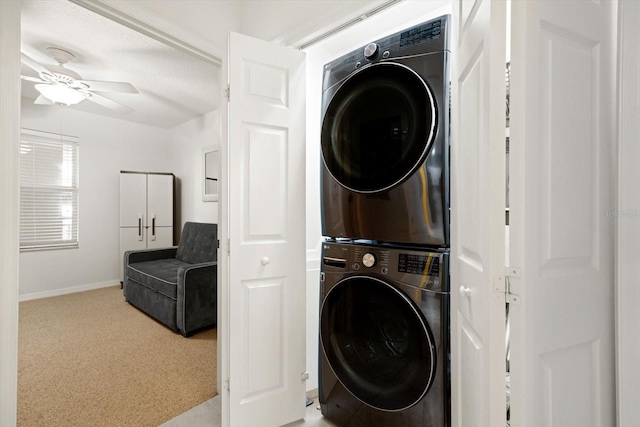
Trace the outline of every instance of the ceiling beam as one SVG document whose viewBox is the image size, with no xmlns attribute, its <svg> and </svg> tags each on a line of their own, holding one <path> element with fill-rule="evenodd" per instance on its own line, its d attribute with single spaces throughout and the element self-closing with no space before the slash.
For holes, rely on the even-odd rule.
<svg viewBox="0 0 640 427">
<path fill-rule="evenodd" d="M 218 55 L 215 55 L 195 46 L 181 38 L 169 33 L 179 33 L 179 28 L 160 29 L 157 25 L 153 25 L 147 21 L 152 20 L 145 16 L 134 17 L 131 10 L 125 10 L 114 3 L 107 0 L 68 0 L 71 2 L 145 35 L 172 47 L 195 56 L 203 61 L 220 66 L 222 62 Z"/>
</svg>

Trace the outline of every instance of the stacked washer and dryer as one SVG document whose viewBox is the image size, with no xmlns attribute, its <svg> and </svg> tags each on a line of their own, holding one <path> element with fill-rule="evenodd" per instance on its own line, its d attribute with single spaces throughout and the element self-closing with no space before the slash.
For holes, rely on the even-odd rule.
<svg viewBox="0 0 640 427">
<path fill-rule="evenodd" d="M 340 426 L 402 426 L 441 427 L 450 425 L 449 228 L 449 16 L 443 16 L 371 43 L 325 65 L 323 79 L 321 148 L 323 161 L 321 181 L 323 246 L 321 266 L 320 309 L 319 398 L 323 415 Z"/>
</svg>

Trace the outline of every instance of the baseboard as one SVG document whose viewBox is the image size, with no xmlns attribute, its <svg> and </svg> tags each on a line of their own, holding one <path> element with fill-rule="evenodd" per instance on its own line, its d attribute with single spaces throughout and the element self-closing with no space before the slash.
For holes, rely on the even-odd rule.
<svg viewBox="0 0 640 427">
<path fill-rule="evenodd" d="M 39 299 L 53 297 L 68 294 L 92 290 L 114 286 L 119 286 L 121 282 L 114 280 L 113 281 L 109 281 L 89 284 L 65 288 L 19 295 L 19 302 Z"/>
</svg>

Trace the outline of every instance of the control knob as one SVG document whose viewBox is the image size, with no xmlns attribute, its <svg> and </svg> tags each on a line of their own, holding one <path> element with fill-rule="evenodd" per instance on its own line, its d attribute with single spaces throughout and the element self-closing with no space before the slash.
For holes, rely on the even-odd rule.
<svg viewBox="0 0 640 427">
<path fill-rule="evenodd" d="M 376 259 L 374 255 L 370 253 L 367 253 L 363 256 L 362 261 L 365 266 L 365 267 L 369 268 L 374 266 L 376 262 Z"/>
<path fill-rule="evenodd" d="M 374 43 L 369 43 L 364 49 L 364 55 L 366 59 L 370 59 L 374 58 L 377 54 L 379 49 L 378 45 Z"/>
</svg>

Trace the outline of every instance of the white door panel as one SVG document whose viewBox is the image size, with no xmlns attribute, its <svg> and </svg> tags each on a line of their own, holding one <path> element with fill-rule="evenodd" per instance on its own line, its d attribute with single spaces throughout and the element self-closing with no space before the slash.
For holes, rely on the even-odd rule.
<svg viewBox="0 0 640 427">
<path fill-rule="evenodd" d="M 147 230 L 147 234 L 148 238 L 147 246 L 149 249 L 164 248 L 173 246 L 173 227 L 155 227 L 155 237 L 153 234 L 153 230 L 150 226 Z"/>
<path fill-rule="evenodd" d="M 146 235 L 146 231 L 144 227 L 120 227 L 120 253 L 119 264 L 120 278 L 123 279 L 123 260 L 124 252 L 132 250 L 142 250 L 147 248 Z"/>
<path fill-rule="evenodd" d="M 504 236 L 505 180 L 505 119 L 506 3 L 479 0 L 474 2 L 457 2 L 454 7 L 452 97 L 451 257 L 451 317 L 452 427 L 504 426 L 506 422 L 505 332 L 504 260 L 505 242 Z"/>
<path fill-rule="evenodd" d="M 146 189 L 147 187 L 147 178 L 146 174 L 134 173 L 120 173 L 120 227 L 138 227 L 139 220 L 142 220 L 142 226 L 145 226 L 147 207 Z"/>
<path fill-rule="evenodd" d="M 173 225 L 173 175 L 148 174 L 147 196 L 148 206 L 147 208 L 148 218 L 146 225 L 151 228 L 155 218 L 155 226 L 158 227 L 162 226 L 169 227 Z"/>
<path fill-rule="evenodd" d="M 228 402 L 223 392 L 223 405 L 229 404 L 229 423 L 233 426 L 278 426 L 303 418 L 305 411 L 305 383 L 301 376 L 305 371 L 305 212 L 304 53 L 231 32 L 229 52 L 229 77 L 230 81 L 228 171 L 230 220 L 229 227 L 230 248 L 229 269 L 229 337 L 230 349 Z"/>
<path fill-rule="evenodd" d="M 511 306 L 511 352 L 512 426 L 615 426 L 614 399 L 614 219 L 604 214 L 615 207 L 612 164 L 615 160 L 615 30 L 616 8 L 614 1 L 512 2 L 510 185 L 510 261 L 522 274 L 510 279 L 512 293 L 520 297 L 521 304 Z"/>
<path fill-rule="evenodd" d="M 146 233 L 144 227 L 140 228 L 136 227 L 121 227 L 120 230 L 120 238 L 121 252 L 132 250 L 139 250 L 146 249 Z"/>
</svg>

